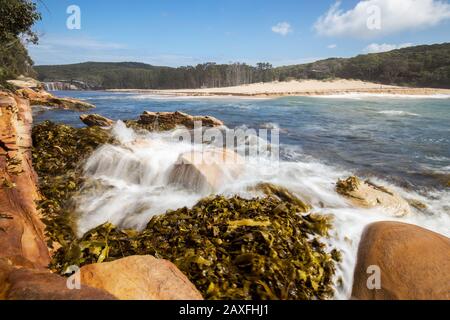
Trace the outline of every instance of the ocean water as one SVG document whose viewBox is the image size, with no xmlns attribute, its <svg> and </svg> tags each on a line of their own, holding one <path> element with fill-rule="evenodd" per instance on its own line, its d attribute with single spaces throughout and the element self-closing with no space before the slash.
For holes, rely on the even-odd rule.
<svg viewBox="0 0 450 320">
<path fill-rule="evenodd" d="M 268 158 L 246 158 L 241 175 L 232 179 L 224 179 L 212 193 L 229 195 L 238 194 L 245 197 L 253 197 L 248 188 L 260 182 L 272 182 L 286 187 L 313 205 L 315 212 L 330 214 L 334 217 L 334 228 L 330 238 L 326 240 L 330 247 L 337 247 L 343 252 L 344 260 L 338 267 L 336 279 L 342 278 L 343 286 L 336 286 L 336 299 L 345 299 L 350 297 L 354 268 L 359 240 L 365 226 L 375 221 L 402 221 L 422 226 L 448 236 L 450 235 L 450 125 L 450 97 L 403 97 L 360 95 L 317 97 L 291 97 L 271 99 L 249 99 L 226 97 L 202 98 L 168 97 L 131 93 L 89 92 L 55 92 L 58 96 L 69 96 L 85 100 L 98 106 L 93 112 L 115 119 L 135 119 L 144 111 L 181 111 L 196 115 L 212 115 L 222 120 L 228 128 L 280 128 L 280 161 L 275 163 Z M 171 170 L 181 154 L 195 150 L 200 146 L 171 139 L 175 132 L 139 134 L 119 123 L 113 130 L 121 145 L 105 145 L 88 158 L 84 174 L 104 187 L 83 191 L 77 198 L 79 219 L 78 230 L 80 235 L 92 228 L 107 221 L 128 228 L 142 229 L 153 215 L 163 213 L 167 210 L 193 205 L 211 191 L 194 191 L 170 183 Z M 358 175 L 388 187 L 407 199 L 419 200 L 428 206 L 423 212 L 413 209 L 409 216 L 397 219 L 390 210 L 356 208 L 335 192 L 335 182 L 352 174 Z M 83 127 L 77 112 L 51 110 L 36 108 L 34 112 L 35 123 L 47 120 Z"/>
</svg>

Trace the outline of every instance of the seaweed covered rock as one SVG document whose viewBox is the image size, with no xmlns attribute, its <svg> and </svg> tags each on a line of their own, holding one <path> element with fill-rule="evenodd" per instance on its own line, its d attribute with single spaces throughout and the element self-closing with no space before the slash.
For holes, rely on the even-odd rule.
<svg viewBox="0 0 450 320">
<path fill-rule="evenodd" d="M 39 177 L 39 188 L 43 198 L 38 205 L 43 215 L 43 221 L 46 225 L 46 235 L 49 241 L 48 245 L 51 249 L 54 244 L 58 247 L 72 241 L 73 234 L 71 230 L 73 226 L 70 207 L 70 200 L 73 194 L 81 188 L 83 181 L 81 164 L 97 147 L 112 140 L 109 132 L 98 127 L 77 129 L 69 126 L 56 124 L 47 121 L 34 127 L 32 132 L 33 144 L 33 166 Z"/>
<path fill-rule="evenodd" d="M 280 201 L 284 201 L 295 205 L 299 207 L 305 213 L 311 210 L 312 208 L 311 206 L 300 199 L 287 189 L 281 186 L 270 183 L 261 183 L 250 189 L 261 192 L 265 195 L 269 197 L 274 197 Z"/>
<path fill-rule="evenodd" d="M 336 185 L 336 191 L 347 198 L 356 206 L 370 208 L 379 206 L 384 208 L 396 216 L 404 216 L 411 213 L 410 207 L 407 201 L 394 192 L 382 186 L 379 186 L 369 181 L 361 181 L 358 177 L 352 176 L 345 180 L 339 180 Z"/>
<path fill-rule="evenodd" d="M 195 287 L 177 267 L 167 260 L 159 259 L 152 256 L 131 256 L 110 262 L 93 264 L 82 267 L 80 271 L 81 281 L 82 285 L 86 285 L 92 287 L 105 290 L 121 300 L 202 300 L 202 296 Z"/>
<path fill-rule="evenodd" d="M 218 197 L 204 199 L 191 209 L 184 208 L 152 218 L 145 230 L 141 233 L 125 230 L 121 231 L 109 224 L 101 226 L 85 234 L 83 238 L 60 249 L 54 257 L 53 266 L 56 270 L 63 270 L 69 265 L 83 265 L 91 263 L 112 261 L 126 256 L 139 255 L 151 255 L 171 261 L 189 278 L 206 299 L 324 299 L 333 296 L 332 282 L 335 266 L 332 256 L 337 257 L 337 251 L 327 252 L 320 238 L 327 235 L 330 222 L 328 217 L 311 214 L 302 215 L 303 209 L 293 204 L 272 198 L 246 200 L 238 197 L 228 198 Z"/>
<path fill-rule="evenodd" d="M 198 121 L 202 123 L 202 126 L 207 127 L 213 127 L 222 126 L 223 122 L 213 117 L 209 116 L 192 116 L 188 114 L 178 111 L 174 112 L 155 112 L 145 111 L 140 117 L 140 122 L 146 124 L 157 124 L 162 127 L 167 129 L 175 127 L 181 125 L 186 127 L 190 129 L 194 129 L 194 122 Z"/>
<path fill-rule="evenodd" d="M 139 120 L 136 121 L 132 120 L 126 121 L 127 126 L 137 129 L 143 129 L 151 131 L 161 131 L 174 129 L 178 126 L 183 126 L 189 129 L 194 129 L 194 122 L 201 122 L 202 127 L 219 127 L 224 125 L 222 121 L 210 116 L 193 116 L 179 111 L 173 112 L 156 112 L 144 111 Z"/>
<path fill-rule="evenodd" d="M 114 121 L 98 114 L 84 114 L 80 116 L 80 120 L 85 124 L 90 127 L 94 126 L 105 127 L 109 127 L 113 125 Z"/>
</svg>

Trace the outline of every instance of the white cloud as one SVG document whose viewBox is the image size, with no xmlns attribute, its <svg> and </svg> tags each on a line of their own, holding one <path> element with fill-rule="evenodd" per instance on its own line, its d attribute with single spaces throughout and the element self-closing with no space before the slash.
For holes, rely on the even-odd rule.
<svg viewBox="0 0 450 320">
<path fill-rule="evenodd" d="M 377 53 L 391 51 L 397 49 L 399 49 L 413 46 L 413 44 L 411 43 L 406 43 L 395 45 L 397 44 L 387 44 L 385 43 L 381 44 L 373 43 L 369 45 L 363 50 L 363 51 L 367 53 Z"/>
<path fill-rule="evenodd" d="M 281 22 L 271 28 L 274 33 L 277 33 L 283 36 L 285 36 L 289 33 L 293 32 L 293 30 L 291 26 L 288 22 Z"/>
<path fill-rule="evenodd" d="M 335 44 L 331 44 L 326 47 L 329 49 L 333 49 L 337 48 L 337 45 Z"/>
<path fill-rule="evenodd" d="M 314 28 L 318 34 L 328 36 L 351 36 L 361 38 L 365 38 L 390 34 L 413 29 L 421 29 L 434 26 L 447 19 L 450 19 L 450 4 L 441 0 L 362 0 L 357 3 L 355 7 L 347 11 L 341 10 L 341 2 L 339 1 L 332 5 L 329 10 L 316 21 Z"/>
</svg>

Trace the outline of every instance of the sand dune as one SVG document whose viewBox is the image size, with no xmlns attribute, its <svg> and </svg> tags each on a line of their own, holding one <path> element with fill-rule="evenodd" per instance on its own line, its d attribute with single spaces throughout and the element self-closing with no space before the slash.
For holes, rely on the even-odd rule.
<svg viewBox="0 0 450 320">
<path fill-rule="evenodd" d="M 411 95 L 421 95 L 450 94 L 450 90 L 443 89 L 423 88 L 414 88 L 384 85 L 356 80 L 342 80 L 325 81 L 313 80 L 282 82 L 258 83 L 231 87 L 196 89 L 166 90 L 142 90 L 136 89 L 132 90 L 120 89 L 110 90 L 121 92 L 144 92 L 162 95 L 191 96 L 245 96 L 260 97 L 283 96 L 303 96 L 326 95 L 353 93 L 388 94 Z"/>
</svg>

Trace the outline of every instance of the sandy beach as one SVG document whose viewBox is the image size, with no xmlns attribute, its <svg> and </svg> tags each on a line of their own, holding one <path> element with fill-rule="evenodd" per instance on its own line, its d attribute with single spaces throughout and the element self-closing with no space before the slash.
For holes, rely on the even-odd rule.
<svg viewBox="0 0 450 320">
<path fill-rule="evenodd" d="M 121 92 L 135 92 L 174 96 L 232 96 L 255 97 L 301 96 L 309 96 L 334 95 L 356 93 L 377 94 L 416 95 L 450 95 L 450 89 L 418 88 L 384 85 L 356 80 L 342 80 L 327 81 L 311 80 L 283 82 L 257 83 L 232 87 L 193 89 L 167 90 L 120 89 L 113 89 L 108 91 Z"/>
</svg>

